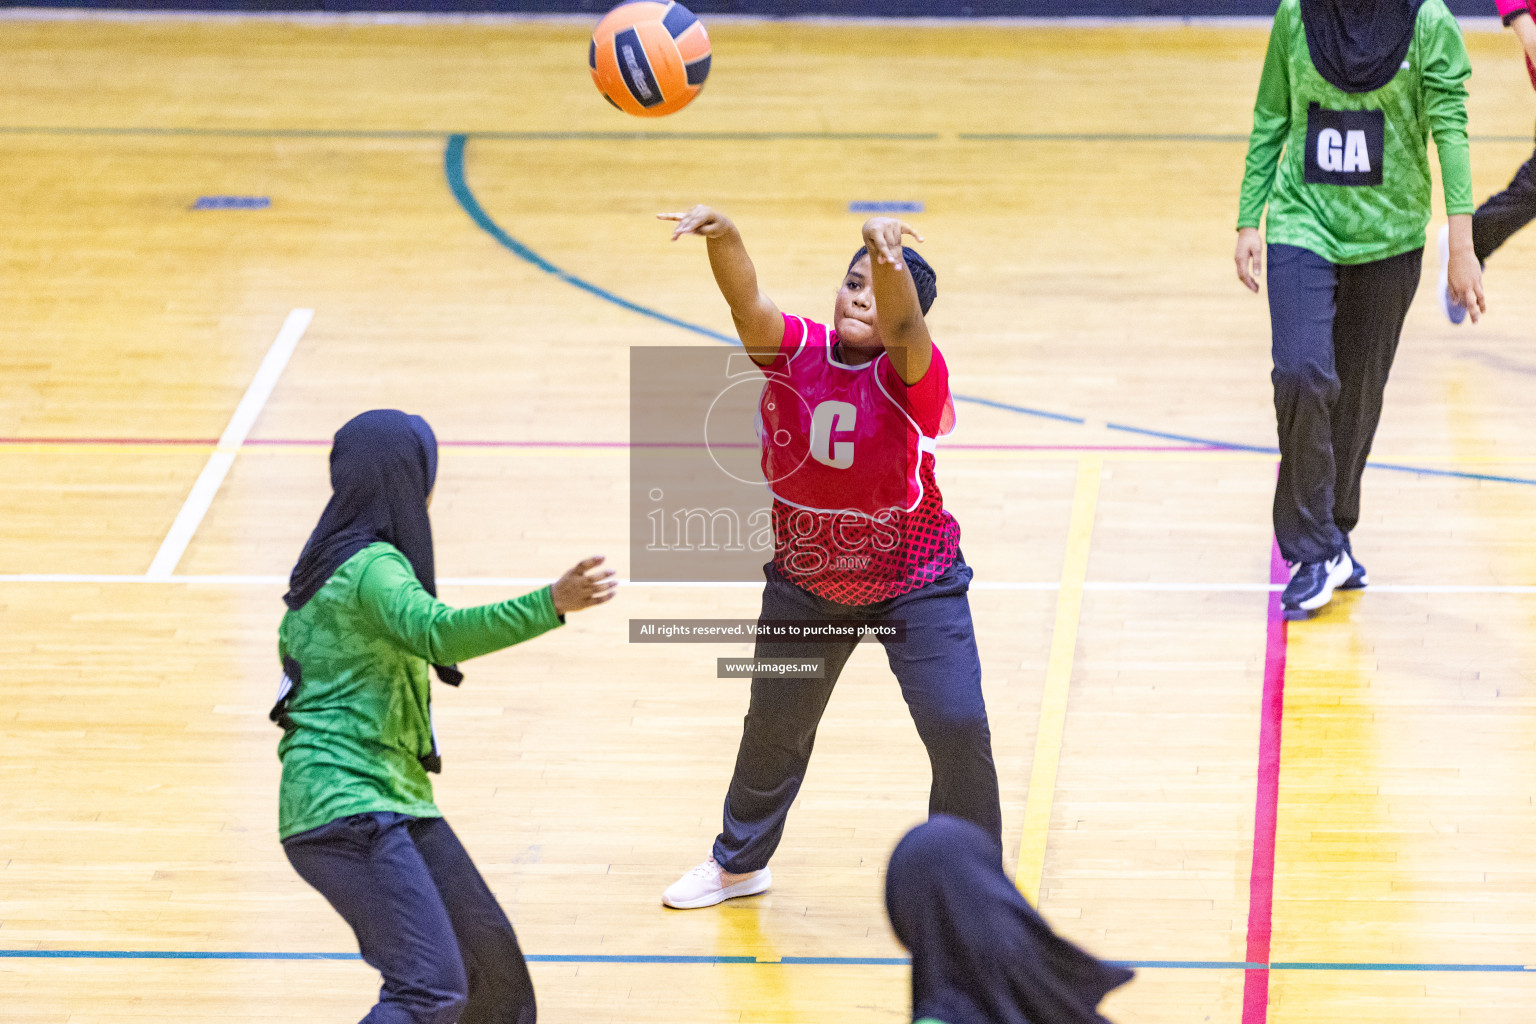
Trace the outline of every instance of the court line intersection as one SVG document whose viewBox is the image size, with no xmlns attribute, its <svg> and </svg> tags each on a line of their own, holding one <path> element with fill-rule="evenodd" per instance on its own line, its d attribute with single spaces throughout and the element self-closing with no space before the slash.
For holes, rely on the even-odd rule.
<svg viewBox="0 0 1536 1024">
<path fill-rule="evenodd" d="M 472 221 L 501 245 L 532 266 L 596 297 L 642 316 L 730 345 L 739 345 L 738 339 L 702 325 L 685 321 L 623 297 L 555 265 L 501 228 L 478 201 L 468 183 L 466 173 L 466 150 L 469 134 L 460 133 L 449 136 L 444 152 L 444 171 L 450 191 Z M 1167 440 L 1171 439 L 1209 448 L 1278 454 L 1278 449 L 1168 433 L 1130 425 L 1107 423 L 1109 429 Z M 1536 486 L 1536 478 L 1528 478 L 1367 462 L 1367 467 L 1420 474 Z M 1086 418 L 955 393 L 955 401 L 996 408 L 1034 417 L 1087 425 Z"/>
<path fill-rule="evenodd" d="M 1316 971 L 1532 973 L 1536 966 L 1519 964 L 1267 962 L 1269 930 L 1267 918 L 1269 901 L 1255 890 L 1272 885 L 1274 822 L 1266 794 L 1278 781 L 1278 749 L 1284 667 L 1284 625 L 1282 621 L 1277 661 L 1273 610 L 1284 578 L 1272 572 L 1270 584 L 1224 583 L 1082 582 L 1083 591 L 1136 591 L 1265 592 L 1270 593 L 1270 645 L 1267 649 L 1259 792 L 1251 881 L 1248 961 L 1141 960 L 1113 962 L 1144 969 L 1244 970 L 1249 979 L 1266 978 L 1250 998 L 1245 984 L 1245 1020 L 1263 1020 L 1265 998 L 1257 995 L 1271 971 Z M 475 200 L 464 176 L 464 148 L 468 139 L 613 139 L 636 140 L 875 139 L 922 141 L 941 139 L 937 133 L 562 133 L 475 132 L 450 135 L 444 161 L 453 195 L 475 223 L 522 260 L 591 295 L 657 321 L 728 344 L 737 339 L 635 303 L 557 267 L 503 231 Z M 896 957 L 788 957 L 591 954 L 531 954 L 534 963 L 882 966 L 906 966 L 908 959 Z M 359 960 L 357 953 L 228 951 L 0 949 L 0 959 L 285 960 Z M 293 130 L 0 128 L 0 134 L 119 135 L 179 135 L 224 137 L 443 138 L 443 132 Z M 282 585 L 283 576 L 174 576 L 171 565 L 145 575 L 69 574 L 0 574 L 0 583 L 143 583 L 234 585 Z M 965 141 L 1246 141 L 1246 136 L 1046 134 L 960 136 Z M 1108 429 L 1190 445 L 1188 449 L 1276 454 L 1276 450 L 1108 422 Z M 1371 590 L 1380 593 L 1536 594 L 1536 586 L 1463 586 L 1453 585 L 1376 585 Z M 1372 468 L 1427 475 L 1536 486 L 1536 479 L 1372 462 Z M 226 445 L 207 439 L 5 439 L 0 444 L 171 444 Z M 969 396 L 956 396 L 958 400 L 1040 418 L 1086 426 L 1085 418 Z M 549 581 L 527 578 L 444 578 L 446 586 L 537 586 Z M 1060 590 L 1060 582 L 977 582 L 976 589 Z M 562 446 L 563 442 L 460 442 L 467 446 Z M 265 440 L 247 444 L 325 445 L 330 442 Z M 1522 137 L 1482 137 L 1479 141 L 1529 141 Z M 1267 872 L 1261 842 L 1266 832 L 1269 840 Z M 572 446 L 604 445 L 600 442 L 576 442 Z M 997 446 L 1022 448 L 1070 446 Z"/>
</svg>

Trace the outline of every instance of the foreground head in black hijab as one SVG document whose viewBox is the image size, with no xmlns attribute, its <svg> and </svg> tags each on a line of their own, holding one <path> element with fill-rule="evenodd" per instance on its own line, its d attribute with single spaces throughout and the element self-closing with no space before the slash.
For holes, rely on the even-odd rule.
<svg viewBox="0 0 1536 1024">
<path fill-rule="evenodd" d="M 1413 38 L 1417 15 L 1425 0 L 1300 0 L 1302 19 L 1312 62 L 1324 79 L 1340 90 L 1351 93 L 1369 92 L 1386 86 L 1401 68 Z"/>
<path fill-rule="evenodd" d="M 971 822 L 940 814 L 906 834 L 891 857 L 886 883 L 887 909 L 896 934 L 912 955 L 913 1019 L 931 1017 L 949 1024 L 1106 1024 L 1096 1007 L 1108 992 L 1131 979 L 1132 971 L 1104 964 L 1054 934 L 1003 871 L 1000 849 L 987 832 Z"/>
<path fill-rule="evenodd" d="M 406 557 L 426 592 L 436 595 L 433 545 L 427 503 L 434 484 L 437 465 L 437 446 L 433 432 L 423 418 L 396 410 L 373 410 L 354 417 L 336 432 L 330 456 L 330 472 L 333 494 L 292 571 L 284 600 L 290 609 L 301 609 L 349 558 L 372 543 L 383 541 L 393 545 Z M 438 675 L 455 686 L 463 677 L 454 666 L 438 666 Z"/>
</svg>

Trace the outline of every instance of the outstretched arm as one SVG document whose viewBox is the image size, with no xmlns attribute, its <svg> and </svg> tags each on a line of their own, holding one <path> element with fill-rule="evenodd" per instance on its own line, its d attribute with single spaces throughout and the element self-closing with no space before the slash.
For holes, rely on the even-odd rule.
<svg viewBox="0 0 1536 1024">
<path fill-rule="evenodd" d="M 363 612 L 377 632 L 432 664 L 446 665 L 464 661 L 526 641 L 562 624 L 566 614 L 604 603 L 612 597 L 616 584 L 611 570 L 596 571 L 604 559 L 596 557 L 582 561 L 552 585 L 504 602 L 459 609 L 452 608 L 426 592 L 403 556 L 393 553 L 376 558 L 365 570 L 356 590 Z"/>
<path fill-rule="evenodd" d="M 892 365 L 905 384 L 912 385 L 923 379 L 931 362 L 933 345 L 914 283 L 903 256 L 902 237 L 909 234 L 921 242 L 923 238 L 905 222 L 893 218 L 878 217 L 867 220 L 862 231 L 871 260 L 872 281 L 879 331 Z"/>
<path fill-rule="evenodd" d="M 759 289 L 755 269 L 738 230 L 728 217 L 706 206 L 699 205 L 686 212 L 657 214 L 658 219 L 678 222 L 672 237 L 673 242 L 685 234 L 696 234 L 705 237 L 712 271 L 720 290 L 730 307 L 737 332 L 745 350 L 758 365 L 766 365 L 778 354 L 784 335 L 783 317 L 776 305 Z"/>
</svg>

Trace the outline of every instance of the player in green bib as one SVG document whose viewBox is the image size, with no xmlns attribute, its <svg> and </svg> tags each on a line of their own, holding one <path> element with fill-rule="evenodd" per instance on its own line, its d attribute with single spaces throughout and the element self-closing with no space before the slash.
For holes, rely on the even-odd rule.
<svg viewBox="0 0 1536 1024">
<path fill-rule="evenodd" d="M 1476 316 L 1484 309 L 1480 270 L 1472 242 L 1472 199 L 1465 84 L 1472 71 L 1457 23 L 1442 0 L 1283 0 L 1275 16 L 1257 99 L 1241 195 L 1235 258 L 1240 281 L 1256 293 L 1267 240 L 1274 393 L 1281 459 L 1273 510 L 1275 536 L 1294 573 L 1283 595 L 1285 611 L 1296 618 L 1327 604 L 1334 590 L 1365 587 L 1369 576 L 1353 556 L 1349 534 L 1359 520 L 1360 481 L 1380 415 L 1386 380 L 1420 275 L 1432 201 L 1428 138 L 1435 137 L 1450 225 L 1449 288 Z M 1258 232 L 1267 205 L 1266 240 Z"/>
<path fill-rule="evenodd" d="M 437 601 L 428 506 L 437 468 L 437 444 L 424 419 L 393 410 L 373 410 L 352 419 L 337 432 L 330 459 L 333 494 L 293 570 L 278 638 L 284 683 L 271 716 L 282 728 L 279 830 L 288 861 L 353 927 L 363 959 L 384 976 L 378 1002 L 364 1024 L 533 1024 L 536 1010 L 532 983 L 511 924 L 434 802 L 428 774 L 442 767 L 430 709 L 429 664 L 451 686 L 463 681 L 455 663 L 529 640 L 562 624 L 566 613 L 606 602 L 613 594 L 612 572 L 595 572 L 602 558 L 584 560 L 554 584 L 509 601 L 457 610 Z"/>
</svg>

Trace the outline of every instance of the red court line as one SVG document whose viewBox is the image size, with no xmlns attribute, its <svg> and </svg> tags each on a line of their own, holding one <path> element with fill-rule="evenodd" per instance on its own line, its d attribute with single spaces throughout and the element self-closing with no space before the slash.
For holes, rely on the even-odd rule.
<svg viewBox="0 0 1536 1024">
<path fill-rule="evenodd" d="M 1261 709 L 1260 735 L 1252 860 L 1250 877 L 1246 961 L 1267 966 L 1245 970 L 1241 1024 L 1266 1024 L 1269 987 L 1276 843 L 1287 642 L 1287 624 L 1283 614 L 1280 591 L 1271 591 L 1268 598 L 1265 662 Z M 1270 582 L 1278 585 L 1289 581 L 1289 571 L 1276 543 L 1272 549 Z"/>
<path fill-rule="evenodd" d="M 1194 445 L 1141 446 L 1129 445 L 1041 445 L 1019 444 L 974 444 L 954 443 L 942 445 L 948 450 L 994 451 L 1135 452 L 1181 452 L 1228 451 L 1216 446 Z M 633 444 L 627 441 L 501 440 L 439 440 L 440 447 L 510 448 L 627 449 L 633 447 L 669 448 L 706 447 L 702 444 L 687 443 L 665 444 Z M 212 447 L 218 443 L 216 438 L 0 437 L 0 445 L 80 445 L 116 445 L 127 446 L 142 445 Z M 330 439 L 301 439 L 257 438 L 245 440 L 245 446 L 295 446 L 322 447 L 331 445 Z M 727 444 L 712 447 L 755 448 L 756 444 Z"/>
</svg>

